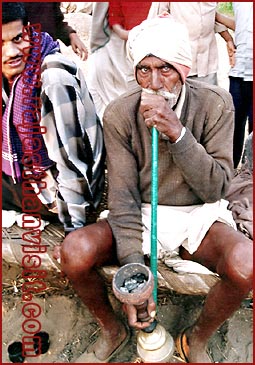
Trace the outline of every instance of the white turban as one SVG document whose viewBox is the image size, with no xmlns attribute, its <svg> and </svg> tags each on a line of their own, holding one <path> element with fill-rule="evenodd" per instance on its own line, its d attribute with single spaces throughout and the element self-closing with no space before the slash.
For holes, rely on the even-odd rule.
<svg viewBox="0 0 255 365">
<path fill-rule="evenodd" d="M 184 82 L 190 70 L 192 64 L 192 60 L 188 29 L 182 24 L 174 20 L 173 16 L 163 14 L 156 18 L 146 20 L 129 31 L 127 46 L 127 52 L 128 58 L 132 61 L 135 68 L 142 59 L 148 55 L 153 55 L 165 61 L 174 66 L 179 73 L 183 82 Z"/>
</svg>

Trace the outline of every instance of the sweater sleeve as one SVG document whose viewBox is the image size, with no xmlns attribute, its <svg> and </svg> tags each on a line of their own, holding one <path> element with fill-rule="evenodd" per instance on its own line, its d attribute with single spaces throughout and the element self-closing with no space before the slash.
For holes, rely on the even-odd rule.
<svg viewBox="0 0 255 365">
<path fill-rule="evenodd" d="M 109 211 L 108 220 L 113 232 L 116 242 L 118 259 L 122 265 L 131 261 L 143 262 L 142 239 L 141 198 L 138 189 L 137 161 L 132 150 L 131 133 L 131 128 L 127 117 L 123 107 L 119 108 L 117 103 L 113 103 L 108 106 L 104 114 L 104 136 L 107 152 L 108 188 L 108 203 Z"/>
</svg>

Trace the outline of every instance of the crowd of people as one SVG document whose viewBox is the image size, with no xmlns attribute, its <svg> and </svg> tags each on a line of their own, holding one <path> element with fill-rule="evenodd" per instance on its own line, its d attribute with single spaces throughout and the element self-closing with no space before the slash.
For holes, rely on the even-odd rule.
<svg viewBox="0 0 255 365">
<path fill-rule="evenodd" d="M 142 3 L 123 1 L 115 1 L 107 3 L 93 3 L 92 14 L 91 55 L 73 28 L 65 22 L 58 3 L 34 3 L 2 2 L 2 210 L 33 212 L 52 222 L 59 221 L 63 224 L 65 239 L 55 250 L 55 258 L 60 260 L 62 270 L 99 325 L 101 334 L 76 362 L 82 363 L 107 362 L 129 341 L 129 327 L 117 316 L 110 303 L 104 282 L 96 268 L 108 264 L 146 263 L 150 256 L 150 226 L 148 222 L 151 212 L 151 149 L 153 128 L 158 131 L 158 214 L 160 222 L 158 226 L 158 258 L 177 250 L 181 258 L 197 262 L 218 274 L 221 280 L 208 292 L 201 314 L 192 326 L 183 330 L 177 339 L 178 350 L 186 363 L 212 363 L 207 351 L 210 337 L 239 307 L 252 288 L 253 259 L 253 240 L 238 230 L 226 198 L 242 155 L 247 117 L 252 133 L 252 61 L 253 3 L 233 3 L 234 18 L 225 17 L 217 11 L 216 3 Z M 230 63 L 230 92 L 217 85 L 217 49 L 215 31 L 220 33 L 226 42 Z M 141 322 L 133 305 L 125 305 L 128 325 L 136 329 L 145 329 L 154 320 L 156 308 L 154 298 L 147 297 L 149 320 Z M 78 66 L 61 54 L 58 40 L 62 38 L 84 61 L 88 58 L 88 77 L 87 81 Z M 108 216 L 88 224 L 88 215 L 97 209 L 104 191 L 106 169 L 108 182 Z M 23 201 L 24 185 L 30 191 L 31 200 Z M 50 16 L 42 16 L 45 10 Z"/>
</svg>

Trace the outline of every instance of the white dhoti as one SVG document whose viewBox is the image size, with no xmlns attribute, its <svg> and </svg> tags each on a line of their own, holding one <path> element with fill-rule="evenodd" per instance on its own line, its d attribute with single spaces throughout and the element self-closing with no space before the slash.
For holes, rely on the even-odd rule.
<svg viewBox="0 0 255 365">
<path fill-rule="evenodd" d="M 227 209 L 228 201 L 222 199 L 214 203 L 206 203 L 202 205 L 184 206 L 182 207 L 157 205 L 157 247 L 158 257 L 160 258 L 164 252 L 176 252 L 181 245 L 191 254 L 195 252 L 211 226 L 214 222 L 219 221 L 229 225 L 236 229 L 236 225 L 232 216 L 232 212 Z M 143 238 L 143 250 L 144 254 L 150 254 L 151 248 L 151 204 L 142 204 L 142 219 L 144 227 Z"/>
</svg>

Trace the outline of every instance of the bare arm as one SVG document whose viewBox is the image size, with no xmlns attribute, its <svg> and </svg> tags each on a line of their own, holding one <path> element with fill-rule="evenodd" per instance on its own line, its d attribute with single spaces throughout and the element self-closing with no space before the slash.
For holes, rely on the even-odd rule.
<svg viewBox="0 0 255 365">
<path fill-rule="evenodd" d="M 81 40 L 77 34 L 78 33 L 70 33 L 69 35 L 71 46 L 73 50 L 81 59 L 81 60 L 85 61 L 86 60 L 88 56 L 88 52 L 86 47 L 82 40 Z"/>
<path fill-rule="evenodd" d="M 223 14 L 216 11 L 216 16 L 215 20 L 220 23 L 224 25 L 228 28 L 234 31 L 235 29 L 235 21 L 234 19 L 224 15 Z"/>
<path fill-rule="evenodd" d="M 219 33 L 221 36 L 226 42 L 227 50 L 229 58 L 229 63 L 231 67 L 234 67 L 235 63 L 235 46 L 234 41 L 231 35 L 227 29 Z M 235 20 L 216 11 L 215 17 L 215 21 L 234 31 L 235 29 Z"/>
<path fill-rule="evenodd" d="M 113 31 L 122 39 L 125 40 L 129 39 L 128 38 L 129 31 L 125 30 L 122 26 L 123 25 L 118 24 L 114 24 L 112 27 Z"/>
<path fill-rule="evenodd" d="M 221 36 L 226 42 L 227 50 L 229 58 L 229 62 L 231 67 L 234 67 L 235 63 L 235 56 L 236 48 L 234 42 L 234 41 L 231 35 L 228 31 L 229 30 L 226 30 L 218 34 L 222 35 Z"/>
</svg>

